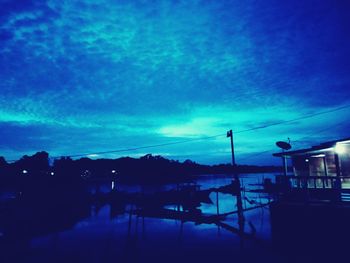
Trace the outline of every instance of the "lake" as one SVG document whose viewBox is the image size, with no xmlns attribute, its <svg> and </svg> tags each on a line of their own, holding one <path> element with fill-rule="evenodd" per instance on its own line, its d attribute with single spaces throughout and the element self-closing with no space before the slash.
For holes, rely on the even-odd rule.
<svg viewBox="0 0 350 263">
<path fill-rule="evenodd" d="M 282 262 L 283 256 L 275 252 L 271 240 L 271 228 L 269 206 L 262 206 L 268 203 L 270 199 L 266 194 L 243 191 L 242 198 L 243 214 L 237 213 L 237 201 L 235 195 L 211 192 L 209 196 L 211 202 L 201 203 L 197 209 L 201 216 L 207 216 L 221 214 L 227 214 L 219 224 L 207 223 L 198 224 L 189 220 L 156 218 L 151 216 L 144 216 L 131 212 L 137 208 L 129 204 L 122 210 L 112 203 L 95 202 L 88 206 L 73 203 L 69 209 L 58 210 L 49 206 L 39 207 L 23 212 L 24 216 L 18 216 L 18 220 L 15 233 L 11 238 L 5 238 L 5 231 L 1 232 L 2 238 L 1 245 L 3 250 L 1 254 L 2 262 L 93 262 L 214 262 L 220 260 L 236 262 L 254 262 L 263 260 L 270 262 Z M 232 182 L 233 175 L 202 175 L 195 179 L 201 190 L 227 185 Z M 118 191 L 130 193 L 160 191 L 176 189 L 177 184 L 171 184 L 160 186 L 151 186 L 119 185 L 116 182 L 114 186 Z M 264 178 L 274 178 L 274 174 L 244 174 L 239 176 L 242 187 L 246 190 L 259 188 Z M 111 191 L 112 185 L 108 183 L 101 183 L 97 186 L 90 185 L 89 192 L 94 193 L 98 192 L 107 193 Z M 178 205 L 168 205 L 164 208 L 170 211 L 184 211 Z M 29 230 L 24 227 L 29 224 L 31 226 Z"/>
</svg>

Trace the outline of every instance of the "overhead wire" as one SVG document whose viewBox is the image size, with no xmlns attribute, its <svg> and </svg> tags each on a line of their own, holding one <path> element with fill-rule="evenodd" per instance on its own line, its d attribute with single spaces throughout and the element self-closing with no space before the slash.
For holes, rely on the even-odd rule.
<svg viewBox="0 0 350 263">
<path fill-rule="evenodd" d="M 211 139 L 219 137 L 226 135 L 227 134 L 219 134 L 200 138 L 196 138 L 182 141 L 172 142 L 160 144 L 144 146 L 124 149 L 115 150 L 98 152 L 91 153 L 85 154 L 81 154 L 69 155 L 70 158 L 79 157 L 93 155 L 97 155 L 115 153 L 134 151 L 136 150 L 160 147 L 190 142 L 197 141 Z M 278 122 L 266 125 L 259 126 L 248 129 L 233 132 L 235 133 L 233 134 L 237 134 L 251 131 L 256 130 L 268 128 L 274 126 L 280 125 L 297 121 L 310 118 L 317 116 L 335 112 L 345 109 L 350 108 L 350 105 L 346 105 L 339 107 L 329 110 L 315 113 L 306 115 L 296 118 Z"/>
<path fill-rule="evenodd" d="M 294 143 L 301 142 L 301 140 L 302 140 L 314 137 L 317 134 L 319 134 L 329 130 L 333 129 L 342 125 L 343 124 L 345 123 L 341 122 L 337 124 L 314 132 L 311 134 L 309 134 L 300 138 L 296 140 L 293 140 L 290 142 Z M 240 160 L 240 161 L 244 161 L 248 159 L 250 159 L 257 156 L 261 156 L 263 154 L 271 152 L 276 151 L 276 149 L 270 149 L 272 150 L 267 150 L 260 152 L 252 153 L 247 156 L 249 157 L 245 157 L 241 159 Z"/>
<path fill-rule="evenodd" d="M 196 138 L 180 141 L 166 143 L 160 144 L 150 145 L 137 147 L 122 149 L 107 151 L 98 152 L 90 153 L 79 154 L 69 155 L 66 157 L 72 157 L 72 158 L 85 156 L 94 155 L 98 155 L 115 153 L 126 152 L 134 151 L 142 149 L 146 149 L 151 148 L 160 147 L 172 145 L 180 144 L 189 142 L 198 141 L 216 138 L 223 136 L 226 136 L 226 132 L 225 134 L 219 134 L 211 136 Z"/>
<path fill-rule="evenodd" d="M 269 128 L 270 127 L 279 125 L 293 122 L 310 118 L 317 116 L 335 112 L 345 109 L 350 108 L 350 105 L 346 105 L 333 109 L 312 114 L 305 115 L 300 117 L 288 120 L 277 122 L 270 124 L 259 126 L 247 129 L 234 132 L 235 134 L 252 131 L 256 130 L 261 129 Z"/>
<path fill-rule="evenodd" d="M 226 132 L 225 134 L 219 134 L 211 136 L 189 139 L 181 141 L 170 142 L 166 143 L 150 145 L 135 147 L 120 149 L 105 151 L 86 153 L 63 155 L 57 156 L 51 158 L 56 159 L 62 157 L 62 156 L 74 158 L 95 155 L 99 155 L 116 153 L 136 151 L 138 150 L 145 149 L 160 147 L 186 143 L 190 142 L 206 140 L 212 139 L 224 136 L 226 136 Z M 296 118 L 277 122 L 270 124 L 263 125 L 237 131 L 233 131 L 234 134 L 238 134 L 271 127 L 306 119 L 322 115 L 339 111 L 350 108 L 350 104 L 348 105 L 343 105 L 343 106 L 328 110 L 306 115 Z M 265 151 L 261 153 L 269 152 L 270 151 Z"/>
<path fill-rule="evenodd" d="M 73 158 L 94 155 L 99 155 L 115 153 L 127 152 L 145 149 L 161 147 L 173 145 L 186 143 L 195 141 L 199 141 L 211 139 L 227 135 L 226 134 L 220 134 L 198 138 L 196 138 L 180 141 L 166 143 L 160 144 L 151 145 L 121 149 L 106 151 L 87 153 L 80 154 L 66 155 L 65 156 Z M 343 105 L 345 106 L 338 107 L 334 109 L 329 110 L 306 115 L 296 118 L 278 122 L 266 125 L 259 126 L 234 132 L 234 134 L 237 134 L 251 131 L 256 130 L 268 128 L 274 126 L 280 125 L 297 121 L 310 118 L 317 116 L 335 112 L 345 109 L 350 108 L 350 105 Z M 269 152 L 268 150 L 263 152 Z M 57 156 L 53 158 L 58 158 Z"/>
</svg>

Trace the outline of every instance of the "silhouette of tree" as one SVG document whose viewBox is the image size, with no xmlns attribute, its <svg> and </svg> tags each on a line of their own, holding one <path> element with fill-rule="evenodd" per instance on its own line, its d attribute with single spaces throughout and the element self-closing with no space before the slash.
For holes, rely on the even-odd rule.
<svg viewBox="0 0 350 263">
<path fill-rule="evenodd" d="M 263 167 L 247 165 L 238 165 L 235 169 L 231 164 L 209 165 L 202 165 L 188 159 L 183 162 L 167 159 L 162 156 L 158 155 L 147 154 L 139 158 L 124 157 L 116 159 L 102 159 L 94 160 L 87 158 L 82 158 L 75 161 L 69 157 L 62 157 L 54 162 L 52 169 L 49 165 L 49 156 L 47 152 L 42 151 L 30 156 L 26 155 L 16 162 L 12 164 L 8 164 L 4 158 L 0 156 L 0 173 L 9 175 L 12 181 L 25 182 L 25 184 L 33 178 L 44 178 L 42 175 L 47 175 L 45 178 L 55 178 L 61 182 L 68 180 L 74 180 L 79 183 L 81 179 L 98 178 L 111 178 L 123 181 L 143 183 L 159 183 L 171 181 L 180 181 L 188 179 L 191 175 L 214 174 L 229 174 L 235 171 L 239 173 L 248 173 L 265 172 L 280 171 L 280 167 L 268 166 Z"/>
<path fill-rule="evenodd" d="M 81 171 L 75 161 L 69 157 L 62 157 L 59 159 L 54 161 L 53 167 L 55 174 L 55 176 L 57 176 L 61 178 L 69 179 L 73 179 L 73 177 L 79 177 L 81 172 Z"/>
<path fill-rule="evenodd" d="M 0 156 L 0 175 L 1 177 L 5 175 L 6 175 L 6 171 L 8 167 L 8 163 L 6 161 L 4 157 Z"/>
<path fill-rule="evenodd" d="M 0 168 L 7 166 L 7 164 L 8 164 L 3 156 L 0 156 Z"/>
<path fill-rule="evenodd" d="M 49 154 L 44 151 L 40 151 L 42 152 L 38 152 L 32 156 L 24 155 L 19 161 L 15 162 L 13 166 L 14 166 L 16 171 L 21 172 L 25 171 L 30 175 L 36 175 L 34 176 L 46 174 L 49 170 Z"/>
</svg>

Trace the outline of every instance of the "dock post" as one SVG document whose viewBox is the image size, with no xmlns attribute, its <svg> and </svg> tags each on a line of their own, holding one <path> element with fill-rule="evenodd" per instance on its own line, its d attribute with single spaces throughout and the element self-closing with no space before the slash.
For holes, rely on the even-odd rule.
<svg viewBox="0 0 350 263">
<path fill-rule="evenodd" d="M 238 178 L 237 177 L 238 182 L 239 190 L 236 196 L 237 200 L 238 219 L 239 228 L 240 242 L 240 248 L 243 249 L 244 247 L 244 240 L 243 236 L 244 232 L 245 220 L 243 212 L 242 195 L 241 196 L 240 182 Z"/>
<path fill-rule="evenodd" d="M 217 211 L 217 215 L 219 215 L 219 193 L 220 192 L 216 191 L 216 199 Z"/>
<path fill-rule="evenodd" d="M 131 206 L 129 213 L 128 229 L 128 238 L 130 238 L 131 234 L 132 220 L 133 206 Z"/>
<path fill-rule="evenodd" d="M 219 216 L 219 192 L 217 189 L 216 194 L 216 200 L 217 212 L 217 216 Z M 219 237 L 220 235 L 220 225 L 218 225 L 217 227 L 217 231 L 218 231 L 217 233 Z"/>
</svg>

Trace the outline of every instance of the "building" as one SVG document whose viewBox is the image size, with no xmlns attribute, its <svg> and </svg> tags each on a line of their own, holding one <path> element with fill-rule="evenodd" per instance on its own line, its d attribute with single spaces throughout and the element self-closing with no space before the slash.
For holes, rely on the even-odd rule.
<svg viewBox="0 0 350 263">
<path fill-rule="evenodd" d="M 310 148 L 293 151 L 288 151 L 272 154 L 277 157 L 280 157 L 284 160 L 291 159 L 292 161 L 293 172 L 295 176 L 341 176 L 343 177 L 350 176 L 350 138 L 327 142 L 321 144 Z M 282 162 L 286 165 L 286 161 Z"/>
</svg>

